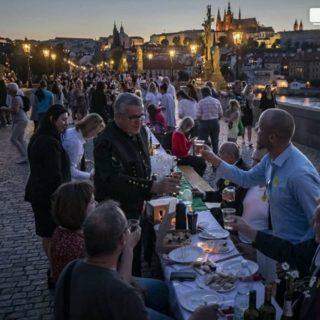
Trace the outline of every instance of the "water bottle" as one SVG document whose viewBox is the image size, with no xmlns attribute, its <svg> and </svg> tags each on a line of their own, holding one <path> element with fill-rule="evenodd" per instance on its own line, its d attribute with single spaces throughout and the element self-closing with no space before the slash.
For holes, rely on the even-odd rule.
<svg viewBox="0 0 320 320">
<path fill-rule="evenodd" d="M 234 314 L 233 320 L 243 320 L 244 313 L 247 309 L 249 305 L 248 296 L 247 290 L 243 288 L 239 288 L 237 293 L 235 297 Z"/>
</svg>

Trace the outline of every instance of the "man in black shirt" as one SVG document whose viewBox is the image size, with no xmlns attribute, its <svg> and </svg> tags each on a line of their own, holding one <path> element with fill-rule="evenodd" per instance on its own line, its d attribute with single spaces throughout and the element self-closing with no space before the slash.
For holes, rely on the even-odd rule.
<svg viewBox="0 0 320 320">
<path fill-rule="evenodd" d="M 66 267 L 59 278 L 56 288 L 54 316 L 56 320 L 143 320 L 151 319 L 170 320 L 170 318 L 154 310 L 146 308 L 141 294 L 129 284 L 132 280 L 131 276 L 132 254 L 133 248 L 139 239 L 140 229 L 133 234 L 130 234 L 126 217 L 117 204 L 111 200 L 98 206 L 85 220 L 83 230 L 87 258 L 83 260 L 75 260 Z M 150 295 L 156 295 L 159 305 L 164 305 L 162 300 L 168 298 L 163 294 L 165 285 L 156 280 L 148 279 L 149 287 L 151 288 L 150 282 L 154 280 L 154 285 L 151 290 L 146 292 L 146 305 L 151 300 Z M 120 264 L 119 258 L 122 254 Z"/>
<path fill-rule="evenodd" d="M 95 171 L 94 179 L 95 191 L 95 197 L 97 201 L 112 199 L 119 202 L 128 219 L 140 219 L 144 206 L 145 201 L 151 199 L 152 195 L 160 194 L 178 193 L 180 180 L 168 177 L 160 181 L 154 181 L 151 177 L 151 167 L 148 146 L 149 139 L 145 127 L 141 125 L 144 116 L 142 102 L 138 96 L 130 93 L 122 93 L 117 98 L 114 104 L 114 121 L 110 122 L 100 136 L 97 138 L 94 149 Z M 134 273 L 137 277 L 141 275 L 141 244 L 136 247 L 134 254 L 135 256 L 133 268 Z M 144 229 L 143 236 L 150 235 L 150 231 Z"/>
</svg>

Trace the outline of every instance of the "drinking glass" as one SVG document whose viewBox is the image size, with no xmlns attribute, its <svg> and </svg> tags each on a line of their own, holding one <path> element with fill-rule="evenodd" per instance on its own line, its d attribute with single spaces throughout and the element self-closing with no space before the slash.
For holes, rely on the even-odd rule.
<svg viewBox="0 0 320 320">
<path fill-rule="evenodd" d="M 204 146 L 205 141 L 203 140 L 195 140 L 194 143 L 194 151 L 195 155 L 200 157 L 202 154 L 202 153 Z"/>
<path fill-rule="evenodd" d="M 222 192 L 222 199 L 225 201 L 230 202 L 234 202 L 235 200 L 235 196 L 236 190 L 234 186 L 230 186 L 225 188 L 224 188 Z"/>
<path fill-rule="evenodd" d="M 129 219 L 128 222 L 129 229 L 131 233 L 135 232 L 138 227 L 140 223 L 138 219 Z"/>
<path fill-rule="evenodd" d="M 222 211 L 224 226 L 225 229 L 228 230 L 233 230 L 230 224 L 234 222 L 234 218 L 231 218 L 231 216 L 236 214 L 236 209 L 232 208 L 224 208 L 220 211 Z"/>
</svg>

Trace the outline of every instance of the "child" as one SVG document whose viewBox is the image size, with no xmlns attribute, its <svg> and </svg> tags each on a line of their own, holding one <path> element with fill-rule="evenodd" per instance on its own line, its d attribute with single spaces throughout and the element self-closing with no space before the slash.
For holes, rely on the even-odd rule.
<svg viewBox="0 0 320 320">
<path fill-rule="evenodd" d="M 228 141 L 236 143 L 239 132 L 239 123 L 241 115 L 240 109 L 240 105 L 238 101 L 234 99 L 233 99 L 229 101 L 229 107 L 227 111 L 228 119 L 227 117 L 228 129 Z"/>
</svg>

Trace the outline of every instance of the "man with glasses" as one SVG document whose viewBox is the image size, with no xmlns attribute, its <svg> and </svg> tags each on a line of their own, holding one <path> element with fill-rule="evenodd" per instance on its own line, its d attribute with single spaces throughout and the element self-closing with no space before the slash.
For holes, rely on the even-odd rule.
<svg viewBox="0 0 320 320">
<path fill-rule="evenodd" d="M 316 201 L 320 194 L 320 178 L 318 173 L 312 164 L 291 142 L 295 129 L 294 118 L 287 112 L 280 109 L 270 109 L 263 112 L 259 119 L 258 128 L 257 146 L 259 149 L 266 148 L 268 153 L 259 164 L 248 171 L 244 171 L 223 161 L 211 151 L 207 149 L 203 153 L 204 158 L 217 168 L 217 175 L 233 182 L 243 187 L 247 188 L 258 185 L 267 185 L 266 195 L 269 205 L 269 212 L 271 220 L 271 224 L 274 235 L 290 241 L 294 244 L 313 238 L 314 234 L 311 224 L 317 204 Z"/>
<path fill-rule="evenodd" d="M 110 122 L 101 135 L 97 138 L 94 150 L 95 170 L 94 183 L 96 192 L 95 197 L 97 201 L 102 201 L 108 199 L 118 200 L 128 219 L 139 219 L 143 210 L 144 205 L 144 201 L 150 199 L 152 195 L 161 194 L 173 193 L 178 191 L 179 180 L 174 178 L 165 178 L 160 181 L 154 181 L 151 176 L 151 169 L 150 158 L 148 148 L 148 136 L 146 130 L 142 125 L 142 121 L 144 116 L 143 111 L 142 100 L 136 95 L 129 93 L 122 93 L 117 98 L 114 104 L 114 121 Z M 134 261 L 134 268 L 136 276 L 140 274 L 140 253 L 136 250 L 136 258 Z"/>
</svg>

